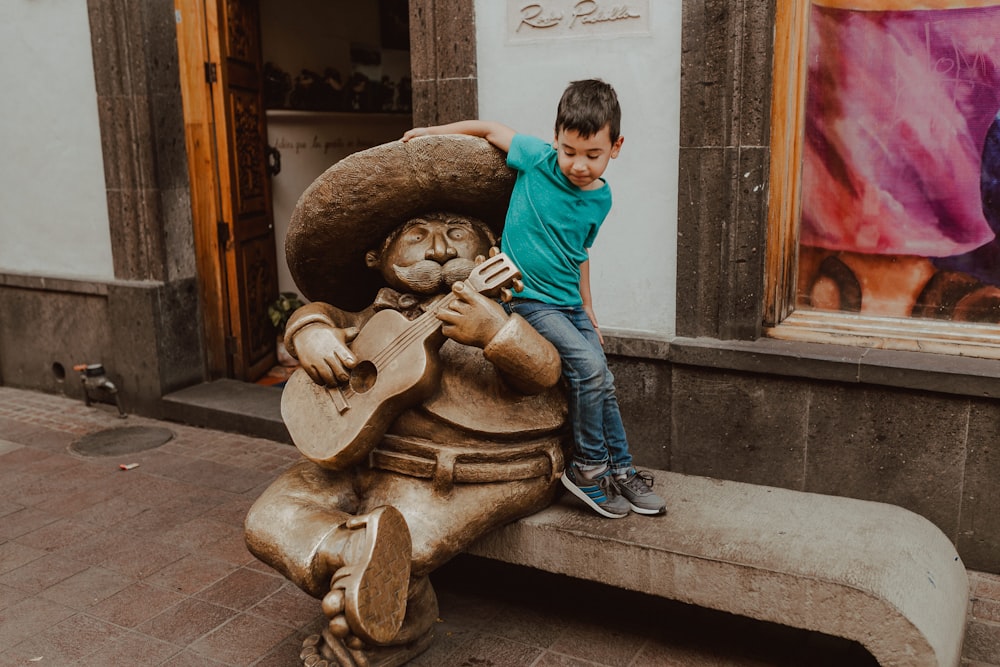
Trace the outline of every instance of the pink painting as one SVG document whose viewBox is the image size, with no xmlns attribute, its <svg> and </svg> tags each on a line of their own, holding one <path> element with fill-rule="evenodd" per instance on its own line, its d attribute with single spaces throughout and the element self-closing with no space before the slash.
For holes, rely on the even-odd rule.
<svg viewBox="0 0 1000 667">
<path fill-rule="evenodd" d="M 1000 132 L 995 121 L 1000 110 L 1000 7 L 897 11 L 865 11 L 812 6 L 808 42 L 808 70 L 801 202 L 799 307 L 854 311 L 878 315 L 1000 322 L 1000 254 L 995 234 L 1000 228 L 1000 188 Z"/>
</svg>

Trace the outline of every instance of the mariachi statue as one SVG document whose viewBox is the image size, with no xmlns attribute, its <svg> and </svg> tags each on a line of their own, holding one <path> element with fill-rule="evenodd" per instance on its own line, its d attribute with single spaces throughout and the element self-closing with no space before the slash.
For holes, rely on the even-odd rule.
<svg viewBox="0 0 1000 667">
<path fill-rule="evenodd" d="M 286 329 L 286 346 L 302 365 L 289 380 L 282 396 L 282 416 L 303 458 L 282 474 L 253 505 L 246 520 L 246 540 L 251 552 L 319 600 L 330 622 L 321 635 L 307 638 L 302 660 L 334 665 L 384 667 L 404 663 L 429 645 L 439 609 L 428 575 L 490 530 L 545 507 L 552 501 L 563 460 L 566 407 L 560 387 L 560 362 L 556 350 L 519 316 L 507 314 L 495 298 L 501 290 L 516 287 L 517 271 L 503 255 L 490 255 L 501 229 L 514 177 L 500 153 L 479 138 L 450 136 L 389 143 L 348 157 L 320 176 L 301 197 L 293 214 L 285 246 L 289 265 L 300 291 L 313 302 L 295 312 Z"/>
</svg>

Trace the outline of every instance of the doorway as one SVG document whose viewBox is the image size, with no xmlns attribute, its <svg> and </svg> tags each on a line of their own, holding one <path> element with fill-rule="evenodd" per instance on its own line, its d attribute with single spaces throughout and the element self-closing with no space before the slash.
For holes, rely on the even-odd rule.
<svg viewBox="0 0 1000 667">
<path fill-rule="evenodd" d="M 283 241 L 294 205 L 304 190 L 326 169 L 349 154 L 399 138 L 412 124 L 412 105 L 408 9 L 406 0 L 384 0 L 362 3 L 350 0 L 261 0 L 261 27 L 268 142 L 274 174 L 271 179 L 277 244 L 280 292 L 299 292 L 283 258 Z"/>
<path fill-rule="evenodd" d="M 408 0 L 382 0 L 360 3 L 350 0 L 175 0 L 180 65 L 207 373 L 208 379 L 231 378 L 257 382 L 275 367 L 277 335 L 267 311 L 281 292 L 298 292 L 284 260 L 284 239 L 292 209 L 300 194 L 324 170 L 350 153 L 398 138 L 412 124 L 410 88 L 409 13 Z"/>
</svg>

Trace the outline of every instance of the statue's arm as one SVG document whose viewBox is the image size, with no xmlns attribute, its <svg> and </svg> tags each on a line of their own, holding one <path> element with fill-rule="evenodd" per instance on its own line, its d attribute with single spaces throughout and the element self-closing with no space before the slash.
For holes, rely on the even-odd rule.
<svg viewBox="0 0 1000 667">
<path fill-rule="evenodd" d="M 372 314 L 370 309 L 355 314 L 321 302 L 314 302 L 295 310 L 286 327 L 285 345 L 291 355 L 295 357 L 313 380 L 319 384 L 332 385 L 348 381 L 349 369 L 354 367 L 356 360 L 350 350 L 349 344 L 357 335 L 360 329 Z"/>
<path fill-rule="evenodd" d="M 311 325 L 320 325 L 321 327 L 347 329 L 353 327 L 360 327 L 370 316 L 367 310 L 357 313 L 345 311 L 323 302 L 313 302 L 299 308 L 291 315 L 285 329 L 285 344 L 291 354 L 296 354 L 296 347 L 295 343 L 298 332 Z"/>
<path fill-rule="evenodd" d="M 486 359 L 492 363 L 512 386 L 527 394 L 536 394 L 555 385 L 559 380 L 561 373 L 561 362 L 556 348 L 519 315 L 514 314 L 509 316 L 506 322 L 483 349 Z"/>
<path fill-rule="evenodd" d="M 557 350 L 526 321 L 518 315 L 508 315 L 499 303 L 465 287 L 461 282 L 454 284 L 452 291 L 458 298 L 437 314 L 443 323 L 443 333 L 457 342 L 483 349 L 485 357 L 497 368 L 509 384 L 526 394 L 535 394 L 555 385 L 561 375 L 561 366 Z"/>
</svg>

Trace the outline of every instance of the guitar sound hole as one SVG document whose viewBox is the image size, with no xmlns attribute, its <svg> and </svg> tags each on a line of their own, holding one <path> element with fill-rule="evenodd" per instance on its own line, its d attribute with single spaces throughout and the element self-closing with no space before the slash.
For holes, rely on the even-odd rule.
<svg viewBox="0 0 1000 667">
<path fill-rule="evenodd" d="M 351 373 L 350 386 L 357 393 L 364 393 L 370 390 L 375 384 L 378 372 L 375 364 L 368 360 L 365 360 L 358 364 Z"/>
</svg>

